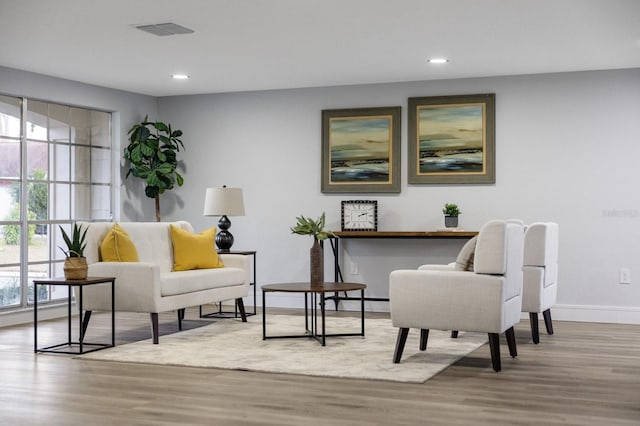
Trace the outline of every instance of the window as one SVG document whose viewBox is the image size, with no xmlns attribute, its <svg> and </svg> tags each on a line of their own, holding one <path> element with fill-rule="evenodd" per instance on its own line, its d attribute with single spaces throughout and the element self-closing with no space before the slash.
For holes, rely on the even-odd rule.
<svg viewBox="0 0 640 426">
<path fill-rule="evenodd" d="M 0 309 L 12 309 L 26 307 L 34 302 L 33 278 L 63 275 L 64 253 L 57 247 L 63 245 L 59 225 L 69 231 L 74 221 L 103 221 L 111 219 L 113 200 L 111 153 L 111 113 L 28 99 L 0 95 Z M 39 303 L 66 298 L 68 294 L 63 287 L 40 287 L 37 295 Z"/>
</svg>

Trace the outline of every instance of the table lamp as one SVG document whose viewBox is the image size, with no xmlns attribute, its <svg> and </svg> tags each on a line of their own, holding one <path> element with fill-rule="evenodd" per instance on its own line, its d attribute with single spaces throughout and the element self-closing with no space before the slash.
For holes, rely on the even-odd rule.
<svg viewBox="0 0 640 426">
<path fill-rule="evenodd" d="M 218 223 L 219 231 L 216 236 L 215 241 L 220 252 L 229 252 L 234 240 L 234 238 L 228 230 L 231 226 L 231 222 L 227 216 L 244 216 L 244 204 L 241 188 L 229 188 L 224 185 L 221 187 L 207 188 L 206 193 L 204 207 L 204 216 L 221 216 Z"/>
</svg>

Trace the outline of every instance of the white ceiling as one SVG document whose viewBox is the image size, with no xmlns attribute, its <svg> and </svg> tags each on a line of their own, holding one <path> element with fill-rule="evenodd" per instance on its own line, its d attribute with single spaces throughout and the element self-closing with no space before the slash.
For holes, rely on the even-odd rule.
<svg viewBox="0 0 640 426">
<path fill-rule="evenodd" d="M 0 65 L 108 87 L 156 96 L 438 79 L 640 67 L 640 0 L 179 0 L 0 0 Z M 135 25 L 160 23 L 173 22 L 195 30 L 193 34 L 159 37 L 134 29 Z M 443 55 L 451 60 L 447 65 L 427 65 L 426 58 Z M 185 73 L 192 77 L 186 81 L 171 80 L 170 74 Z"/>
</svg>

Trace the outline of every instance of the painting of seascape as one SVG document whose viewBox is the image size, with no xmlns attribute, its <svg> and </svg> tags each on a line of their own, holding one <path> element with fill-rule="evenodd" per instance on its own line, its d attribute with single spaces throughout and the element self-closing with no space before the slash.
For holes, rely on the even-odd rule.
<svg viewBox="0 0 640 426">
<path fill-rule="evenodd" d="M 483 95 L 467 95 L 409 98 L 409 174 L 408 183 L 495 183 L 495 94 L 485 94 Z"/>
<path fill-rule="evenodd" d="M 397 174 L 398 163 L 399 127 L 400 107 L 391 107 L 387 108 L 373 108 L 354 110 L 323 110 L 323 192 L 395 192 L 395 188 L 399 186 Z"/>
<path fill-rule="evenodd" d="M 419 123 L 419 173 L 481 173 L 484 169 L 484 147 L 483 104 L 471 104 L 469 105 L 426 106 L 418 107 Z"/>
</svg>

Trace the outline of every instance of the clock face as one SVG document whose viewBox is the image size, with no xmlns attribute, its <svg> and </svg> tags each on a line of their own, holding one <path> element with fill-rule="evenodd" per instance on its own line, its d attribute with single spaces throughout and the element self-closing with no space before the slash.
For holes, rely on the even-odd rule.
<svg viewBox="0 0 640 426">
<path fill-rule="evenodd" d="M 342 231 L 377 231 L 377 201 L 369 201 L 357 200 L 355 201 L 342 201 Z"/>
</svg>

